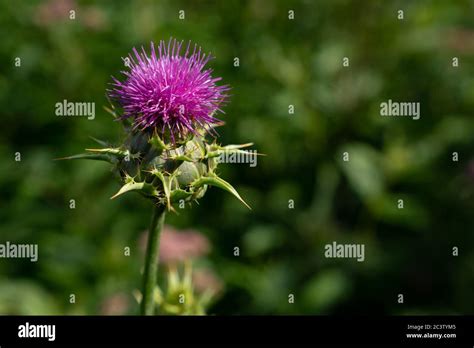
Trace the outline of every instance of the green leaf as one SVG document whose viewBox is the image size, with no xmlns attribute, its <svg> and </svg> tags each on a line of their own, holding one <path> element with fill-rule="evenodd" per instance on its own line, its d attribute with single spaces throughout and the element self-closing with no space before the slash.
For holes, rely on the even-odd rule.
<svg viewBox="0 0 474 348">
<path fill-rule="evenodd" d="M 157 149 L 162 151 L 168 149 L 168 147 L 159 136 L 155 130 L 155 133 L 149 138 L 148 143 L 150 144 Z"/>
<path fill-rule="evenodd" d="M 251 209 L 251 208 L 241 197 L 232 185 L 221 178 L 215 175 L 210 175 L 212 176 L 204 176 L 194 181 L 191 185 L 194 187 L 200 187 L 204 185 L 209 185 L 217 187 L 222 189 L 230 193 L 240 201 L 249 209 Z"/>
<path fill-rule="evenodd" d="M 351 186 L 358 195 L 367 202 L 383 194 L 385 189 L 384 175 L 381 166 L 379 153 L 371 147 L 364 144 L 355 143 L 346 145 L 340 150 L 340 154 L 346 152 L 349 157 L 347 161 L 339 160 L 340 165 Z"/>
<path fill-rule="evenodd" d="M 172 203 L 179 201 L 179 200 L 188 198 L 194 194 L 181 189 L 176 189 L 171 192 L 170 199 Z"/>
<path fill-rule="evenodd" d="M 114 164 L 117 162 L 117 158 L 108 154 L 77 154 L 79 155 L 75 155 L 61 158 L 57 158 L 54 160 L 65 160 L 82 159 L 86 159 L 104 161 Z"/>
<path fill-rule="evenodd" d="M 192 162 L 196 162 L 193 159 L 186 155 L 173 155 L 166 158 L 168 159 L 178 161 L 183 161 Z"/>
<path fill-rule="evenodd" d="M 205 158 L 213 158 L 218 157 L 222 154 L 229 154 L 236 153 L 236 154 L 240 153 L 240 154 L 253 156 L 254 155 L 262 155 L 260 154 L 255 154 L 255 153 L 244 150 L 234 149 L 229 149 L 225 150 L 219 149 L 220 150 L 212 151 L 211 151 L 207 153 Z"/>
<path fill-rule="evenodd" d="M 253 146 L 253 143 L 248 143 L 244 144 L 240 144 L 236 145 L 232 144 L 224 146 L 225 147 L 220 146 L 219 149 L 224 150 L 232 150 L 239 149 L 247 147 Z"/>
<path fill-rule="evenodd" d="M 151 184 L 144 182 L 137 182 L 131 181 L 122 186 L 121 188 L 115 195 L 110 198 L 113 199 L 127 192 L 134 191 L 140 191 L 147 194 L 152 195 L 157 195 L 157 192 L 155 188 Z"/>
<path fill-rule="evenodd" d="M 168 211 L 169 210 L 171 209 L 171 198 L 170 200 L 171 194 L 171 188 L 172 178 L 168 176 L 163 175 L 163 173 L 158 170 L 155 169 L 150 172 L 158 178 L 159 178 L 163 185 L 163 189 L 166 197 Z"/>
<path fill-rule="evenodd" d="M 243 148 L 248 147 L 253 145 L 253 143 L 245 143 L 247 144 L 233 145 L 220 146 L 212 144 L 208 147 L 208 151 L 205 157 L 206 158 L 211 158 L 220 156 L 222 154 L 232 154 L 232 153 L 252 156 L 257 155 L 261 156 L 265 156 L 265 154 L 257 153 L 252 151 L 246 150 L 241 150 L 241 148 Z"/>
<path fill-rule="evenodd" d="M 129 155 L 130 154 L 128 150 L 123 150 L 119 148 L 102 148 L 100 149 L 86 149 L 86 151 L 96 153 L 104 153 L 113 155 L 120 156 L 124 157 Z"/>
</svg>

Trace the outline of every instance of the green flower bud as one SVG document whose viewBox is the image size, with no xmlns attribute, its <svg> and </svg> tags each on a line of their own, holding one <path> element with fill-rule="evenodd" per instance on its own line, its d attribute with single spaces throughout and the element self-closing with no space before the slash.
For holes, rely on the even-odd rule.
<svg viewBox="0 0 474 348">
<path fill-rule="evenodd" d="M 156 132 L 135 131 L 128 128 L 128 136 L 124 144 L 117 148 L 109 147 L 98 149 L 86 149 L 89 153 L 70 157 L 67 159 L 86 158 L 108 161 L 114 165 L 114 170 L 121 181 L 122 187 L 112 198 L 116 197 L 128 192 L 135 191 L 158 204 L 166 205 L 169 210 L 174 210 L 173 205 L 182 201 L 190 203 L 203 197 L 207 190 L 208 186 L 215 186 L 227 191 L 233 195 L 245 205 L 250 208 L 231 185 L 215 174 L 218 164 L 217 157 L 224 151 L 232 151 L 239 152 L 241 148 L 252 144 L 220 146 L 215 143 L 211 144 L 207 142 L 204 134 L 192 135 L 180 142 L 165 142 Z M 102 141 L 97 141 L 104 146 Z"/>
</svg>

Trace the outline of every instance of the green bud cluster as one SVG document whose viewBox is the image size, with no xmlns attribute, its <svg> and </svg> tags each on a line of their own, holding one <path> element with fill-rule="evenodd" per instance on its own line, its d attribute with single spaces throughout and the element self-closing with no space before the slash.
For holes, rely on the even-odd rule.
<svg viewBox="0 0 474 348">
<path fill-rule="evenodd" d="M 174 205 L 196 201 L 204 196 L 208 187 L 213 186 L 220 188 L 230 193 L 250 209 L 249 205 L 243 200 L 234 187 L 216 174 L 216 169 L 219 163 L 218 158 L 223 153 L 249 153 L 241 149 L 253 145 L 249 144 L 220 146 L 214 141 L 208 143 L 205 133 L 194 135 L 189 135 L 186 139 L 176 143 L 164 141 L 157 132 L 147 132 L 128 129 L 128 135 L 126 141 L 118 147 L 112 147 L 102 141 L 95 139 L 103 148 L 86 149 L 87 153 L 68 157 L 64 159 L 90 159 L 106 161 L 112 164 L 122 186 L 116 194 L 110 198 L 115 198 L 128 192 L 137 192 L 157 204 L 166 206 L 168 210 L 175 210 Z"/>
</svg>

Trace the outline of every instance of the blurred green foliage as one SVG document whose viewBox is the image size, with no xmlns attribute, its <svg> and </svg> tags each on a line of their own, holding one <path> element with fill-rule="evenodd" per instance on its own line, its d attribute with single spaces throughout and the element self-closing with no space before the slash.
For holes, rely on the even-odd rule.
<svg viewBox="0 0 474 348">
<path fill-rule="evenodd" d="M 221 165 L 221 176 L 233 184 L 253 208 L 251 212 L 229 195 L 212 188 L 199 205 L 168 217 L 167 222 L 179 228 L 194 228 L 207 235 L 213 246 L 211 254 L 198 262 L 214 269 L 226 287 L 207 312 L 218 314 L 345 314 L 349 313 L 432 314 L 474 313 L 474 216 L 474 26 L 472 1 L 272 1 L 268 0 L 230 1 L 17 1 L 0 0 L 0 98 L 2 120 L 0 150 L 0 242 L 39 243 L 39 261 L 0 259 L 0 314 L 98 314 L 108 298 L 124 293 L 125 313 L 136 314 L 138 306 L 131 294 L 141 285 L 142 256 L 137 239 L 147 227 L 152 212 L 148 202 L 132 194 L 113 201 L 108 198 L 119 189 L 106 164 L 86 162 L 57 162 L 52 159 L 81 152 L 92 144 L 91 136 L 119 143 L 123 132 L 101 106 L 109 105 L 104 94 L 112 75 L 119 76 L 124 57 L 134 48 L 171 37 L 193 41 L 217 57 L 210 63 L 216 75 L 232 87 L 231 103 L 225 107 L 226 126 L 220 129 L 222 144 L 251 142 L 267 157 L 260 157 L 256 169 L 244 164 Z M 421 119 L 379 117 L 379 103 L 388 100 L 421 102 Z M 365 262 L 324 258 L 325 243 L 365 243 Z M 65 100 L 96 103 L 96 118 L 55 116 L 55 103 Z M 398 293 L 404 293 L 405 304 L 397 304 Z M 343 57 L 350 57 L 350 67 L 342 67 Z M 452 67 L 452 57 L 459 57 L 459 68 Z M 295 10 L 295 20 L 288 19 L 288 10 Z M 452 257 L 452 247 L 459 247 L 459 256 Z M 404 199 L 404 209 L 397 209 L 398 199 Z M 451 161 L 454 152 L 459 152 L 459 162 Z M 342 153 L 349 152 L 350 162 L 344 162 Z M 76 201 L 76 209 L 69 209 L 70 198 Z M 404 10 L 404 20 L 397 19 L 399 9 Z M 240 247 L 240 257 L 233 256 L 235 246 Z M 69 9 L 75 9 L 75 19 L 69 19 Z M 15 57 L 21 57 L 21 67 L 15 67 Z M 15 152 L 21 152 L 21 162 L 15 162 Z M 185 11 L 185 20 L 178 19 L 180 9 Z M 288 114 L 288 105 L 294 105 L 295 114 Z M 288 303 L 288 294 L 294 294 L 295 303 Z M 234 58 L 239 57 L 240 67 L 234 67 Z M 294 209 L 289 209 L 289 199 L 294 200 Z M 70 294 L 75 294 L 75 304 L 70 303 Z M 123 256 L 128 245 L 132 255 Z M 161 282 L 167 274 L 161 267 Z"/>
</svg>

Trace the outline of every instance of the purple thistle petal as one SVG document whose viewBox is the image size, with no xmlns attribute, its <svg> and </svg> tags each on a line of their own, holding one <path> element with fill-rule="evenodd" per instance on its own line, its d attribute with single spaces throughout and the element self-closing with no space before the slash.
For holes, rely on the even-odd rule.
<svg viewBox="0 0 474 348">
<path fill-rule="evenodd" d="M 112 76 L 112 89 L 108 90 L 109 96 L 120 104 L 123 109 L 123 118 L 133 117 L 134 121 L 134 127 L 142 129 L 154 128 L 163 134 L 168 129 L 174 142 L 175 137 L 184 138 L 189 132 L 197 134 L 197 129 L 220 121 L 212 115 L 219 112 L 223 112 L 219 106 L 227 101 L 229 87 L 225 85 L 219 86 L 215 84 L 222 79 L 212 77 L 212 69 L 204 69 L 205 65 L 214 57 L 202 53 L 201 48 L 188 42 L 184 55 L 180 55 L 183 41 L 179 42 L 171 38 L 168 43 L 161 40 L 156 50 L 152 41 L 150 57 L 142 46 L 141 53 L 135 47 L 130 55 L 130 71 L 121 71 L 127 77 L 123 83 Z"/>
</svg>

